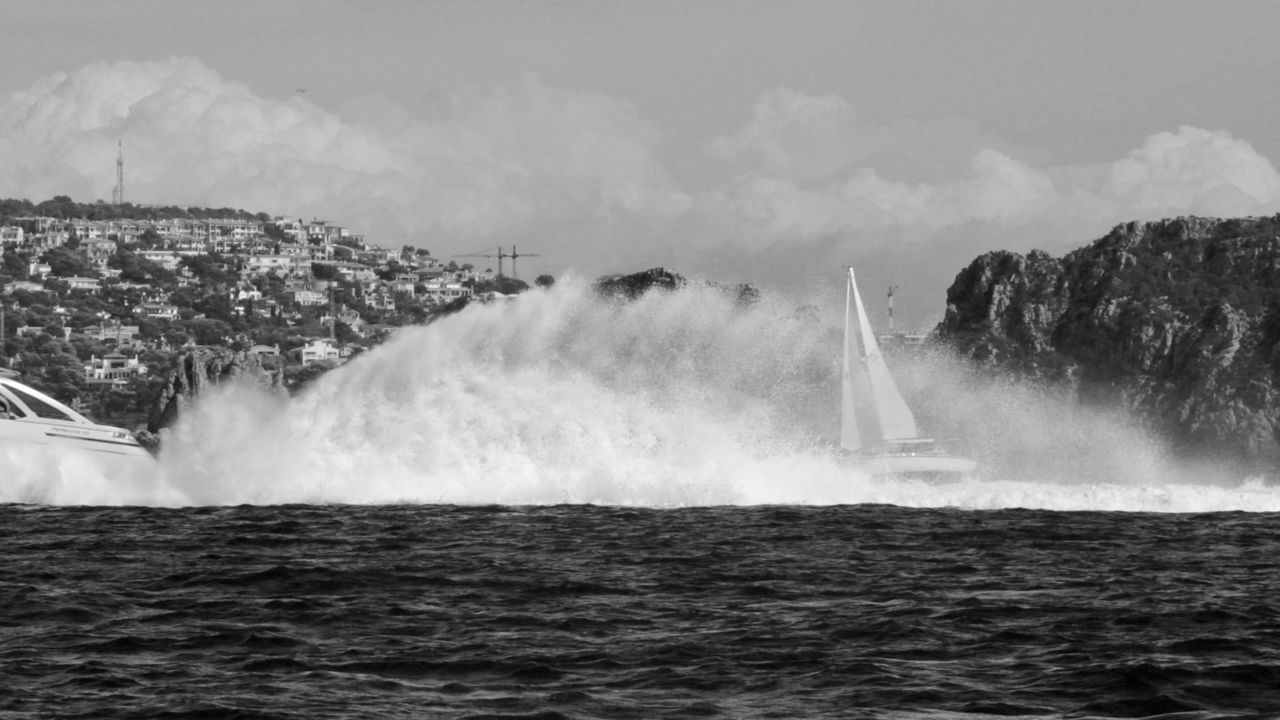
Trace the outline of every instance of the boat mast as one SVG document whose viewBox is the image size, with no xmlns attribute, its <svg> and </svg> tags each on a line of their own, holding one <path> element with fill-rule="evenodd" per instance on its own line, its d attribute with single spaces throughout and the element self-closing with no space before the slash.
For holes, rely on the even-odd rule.
<svg viewBox="0 0 1280 720">
<path fill-rule="evenodd" d="M 896 286 L 890 285 L 888 289 L 888 330 L 890 335 L 894 335 L 895 331 L 894 312 L 893 299 Z"/>
</svg>

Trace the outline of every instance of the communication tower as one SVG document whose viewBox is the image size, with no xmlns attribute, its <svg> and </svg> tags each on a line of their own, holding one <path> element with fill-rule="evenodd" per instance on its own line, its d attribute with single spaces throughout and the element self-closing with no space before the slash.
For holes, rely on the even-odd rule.
<svg viewBox="0 0 1280 720">
<path fill-rule="evenodd" d="M 124 204 L 124 165 L 122 145 L 122 141 L 118 141 L 118 155 L 116 165 L 116 184 L 113 190 L 113 204 L 118 206 Z"/>
</svg>

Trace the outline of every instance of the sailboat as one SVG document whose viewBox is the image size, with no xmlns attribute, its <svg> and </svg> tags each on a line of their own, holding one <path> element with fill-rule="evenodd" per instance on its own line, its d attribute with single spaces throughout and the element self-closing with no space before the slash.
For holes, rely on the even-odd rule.
<svg viewBox="0 0 1280 720">
<path fill-rule="evenodd" d="M 899 391 L 880 350 L 858 290 L 853 269 L 849 267 L 842 371 L 841 424 L 841 446 L 847 453 L 848 465 L 875 476 L 914 477 L 960 477 L 973 471 L 977 464 L 973 459 L 949 453 L 932 438 L 921 437 L 913 414 Z"/>
</svg>

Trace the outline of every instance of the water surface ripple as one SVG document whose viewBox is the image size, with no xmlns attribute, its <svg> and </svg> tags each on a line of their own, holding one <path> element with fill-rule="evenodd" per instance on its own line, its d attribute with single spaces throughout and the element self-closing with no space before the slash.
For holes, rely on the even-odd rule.
<svg viewBox="0 0 1280 720">
<path fill-rule="evenodd" d="M 0 714 L 6 718 L 901 718 L 1060 717 L 1064 718 L 1280 718 L 1280 518 L 1271 514 L 1174 515 L 1088 512 L 919 510 L 885 506 L 709 508 L 662 510 L 599 507 L 299 506 L 170 509 L 9 506 L 0 506 Z"/>
</svg>

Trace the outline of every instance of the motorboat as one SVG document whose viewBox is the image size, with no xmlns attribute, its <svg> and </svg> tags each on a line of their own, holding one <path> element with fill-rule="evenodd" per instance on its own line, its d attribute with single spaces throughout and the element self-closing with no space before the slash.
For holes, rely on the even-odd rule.
<svg viewBox="0 0 1280 720">
<path fill-rule="evenodd" d="M 848 276 L 842 375 L 841 418 L 841 446 L 845 452 L 845 464 L 872 476 L 936 479 L 957 479 L 973 472 L 978 463 L 971 458 L 951 453 L 935 439 L 921 436 L 914 415 L 899 390 L 880 349 L 858 290 L 853 268 L 848 268 Z"/>
<path fill-rule="evenodd" d="M 0 376 L 0 446 L 15 444 L 42 446 L 57 450 L 72 450 L 151 461 L 152 456 L 137 440 L 134 435 L 125 429 L 96 423 L 54 398 L 11 378 Z"/>
</svg>

